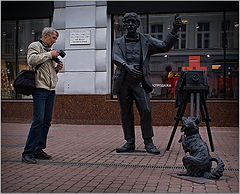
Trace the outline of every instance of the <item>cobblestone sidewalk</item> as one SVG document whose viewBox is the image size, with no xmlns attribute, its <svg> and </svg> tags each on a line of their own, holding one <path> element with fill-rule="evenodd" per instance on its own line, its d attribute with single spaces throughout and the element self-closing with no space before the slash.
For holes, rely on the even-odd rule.
<svg viewBox="0 0 240 194">
<path fill-rule="evenodd" d="M 136 146 L 137 152 L 130 154 L 117 154 L 114 149 L 124 144 L 121 126 L 117 125 L 71 125 L 53 124 L 49 132 L 48 141 L 46 152 L 54 157 L 49 161 L 38 160 L 38 165 L 26 164 L 21 162 L 21 154 L 23 150 L 30 124 L 6 123 L 1 123 L 1 193 L 34 193 L 38 192 L 43 193 L 149 193 L 177 193 L 181 192 L 186 193 L 239 193 L 239 128 L 227 127 L 222 128 L 211 127 L 215 151 L 210 155 L 218 156 L 224 161 L 225 165 L 224 178 L 220 180 L 200 184 L 174 177 L 171 174 L 184 171 L 182 163 L 182 158 L 185 154 L 178 140 L 181 134 L 178 128 L 170 150 L 165 152 L 166 147 L 172 130 L 172 126 L 154 126 L 154 142 L 158 148 L 162 151 L 162 155 L 153 155 L 149 154 L 144 151 L 144 145 L 141 136 L 140 128 L 136 126 Z M 200 132 L 204 140 L 208 143 L 208 138 L 205 126 L 201 127 Z"/>
</svg>

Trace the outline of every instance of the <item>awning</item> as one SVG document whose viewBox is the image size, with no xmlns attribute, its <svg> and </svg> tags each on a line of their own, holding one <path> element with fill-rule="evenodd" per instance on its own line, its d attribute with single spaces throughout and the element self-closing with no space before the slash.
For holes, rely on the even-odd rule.
<svg viewBox="0 0 240 194">
<path fill-rule="evenodd" d="M 1 16 L 3 20 L 26 19 L 41 18 L 45 18 L 52 17 L 53 15 L 54 6 L 54 2 L 52 1 L 1 1 L 1 11 L 2 15 Z"/>
<path fill-rule="evenodd" d="M 107 12 L 110 14 L 123 14 L 127 12 L 146 13 L 177 13 L 198 12 L 203 12 L 214 11 L 218 12 L 225 11 L 238 11 L 239 9 L 239 2 L 237 1 L 183 1 L 107 1 Z"/>
</svg>

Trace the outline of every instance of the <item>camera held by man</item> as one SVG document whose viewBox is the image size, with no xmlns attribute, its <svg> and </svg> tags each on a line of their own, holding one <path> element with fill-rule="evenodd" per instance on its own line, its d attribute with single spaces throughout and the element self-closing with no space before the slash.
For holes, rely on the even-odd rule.
<svg viewBox="0 0 240 194">
<path fill-rule="evenodd" d="M 57 51 L 62 58 L 64 58 L 66 54 L 63 50 L 58 50 L 60 51 Z M 53 60 L 57 63 L 61 63 L 62 61 L 57 57 L 53 57 Z"/>
</svg>

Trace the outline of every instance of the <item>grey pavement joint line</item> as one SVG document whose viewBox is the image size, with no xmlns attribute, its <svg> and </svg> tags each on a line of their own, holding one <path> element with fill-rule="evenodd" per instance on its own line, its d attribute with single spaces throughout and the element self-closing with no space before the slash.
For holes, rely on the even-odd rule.
<svg viewBox="0 0 240 194">
<path fill-rule="evenodd" d="M 38 161 L 39 164 L 45 164 L 62 165 L 80 166 L 96 166 L 113 167 L 118 167 L 135 168 L 150 168 L 167 169 L 185 169 L 184 167 L 174 166 L 160 166 L 154 165 L 156 166 L 150 165 L 140 165 L 122 164 L 116 164 L 98 163 L 91 163 L 83 162 L 85 163 L 77 162 L 70 162 L 52 161 Z M 1 162 L 3 163 L 12 162 L 23 162 L 19 160 L 2 160 Z M 225 171 L 239 171 L 239 169 L 237 168 L 225 168 Z"/>
</svg>

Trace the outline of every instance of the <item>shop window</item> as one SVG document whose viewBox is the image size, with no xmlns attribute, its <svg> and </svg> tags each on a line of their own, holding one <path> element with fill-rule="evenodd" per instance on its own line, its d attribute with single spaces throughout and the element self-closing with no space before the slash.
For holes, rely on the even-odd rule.
<svg viewBox="0 0 240 194">
<path fill-rule="evenodd" d="M 179 33 L 179 40 L 176 44 L 173 49 L 166 53 L 162 53 L 153 55 L 150 60 L 151 81 L 152 81 L 154 89 L 151 95 L 151 99 L 176 99 L 176 84 L 181 71 L 186 70 L 203 70 L 206 72 L 210 86 L 209 99 L 238 99 L 238 93 L 239 89 L 238 82 L 239 52 L 238 37 L 239 29 L 237 12 L 226 12 L 226 21 L 230 21 L 229 31 L 232 31 L 232 46 L 224 49 L 221 45 L 222 32 L 222 22 L 224 18 L 223 12 L 210 12 L 206 13 L 179 13 L 184 21 L 184 25 Z M 145 14 L 141 16 L 142 27 L 138 30 L 142 33 L 147 33 L 157 37 L 157 36 L 162 35 L 159 39 L 164 40 L 171 29 L 175 14 Z M 114 29 L 113 40 L 121 36 L 124 32 L 117 29 L 122 29 L 121 24 L 121 15 L 114 15 Z M 226 33 L 226 39 L 230 38 L 230 34 Z M 113 63 L 113 71 L 115 67 Z"/>
<path fill-rule="evenodd" d="M 28 96 L 17 94 L 15 92 L 12 85 L 15 78 L 18 72 L 25 69 L 29 69 L 26 58 L 27 54 L 27 48 L 29 44 L 33 41 L 40 40 L 41 36 L 42 29 L 47 26 L 49 26 L 50 20 L 48 19 L 33 19 L 29 20 L 17 20 L 11 21 L 7 20 L 2 22 L 1 41 L 1 52 L 2 50 L 1 57 L 1 99 L 23 99 L 32 98 L 32 96 Z"/>
<path fill-rule="evenodd" d="M 2 98 L 14 98 L 15 94 L 13 90 L 12 83 L 16 74 L 16 52 L 15 54 L 16 46 L 16 22 L 14 21 L 10 21 L 8 22 L 2 22 L 1 47 L 1 94 Z"/>
</svg>

